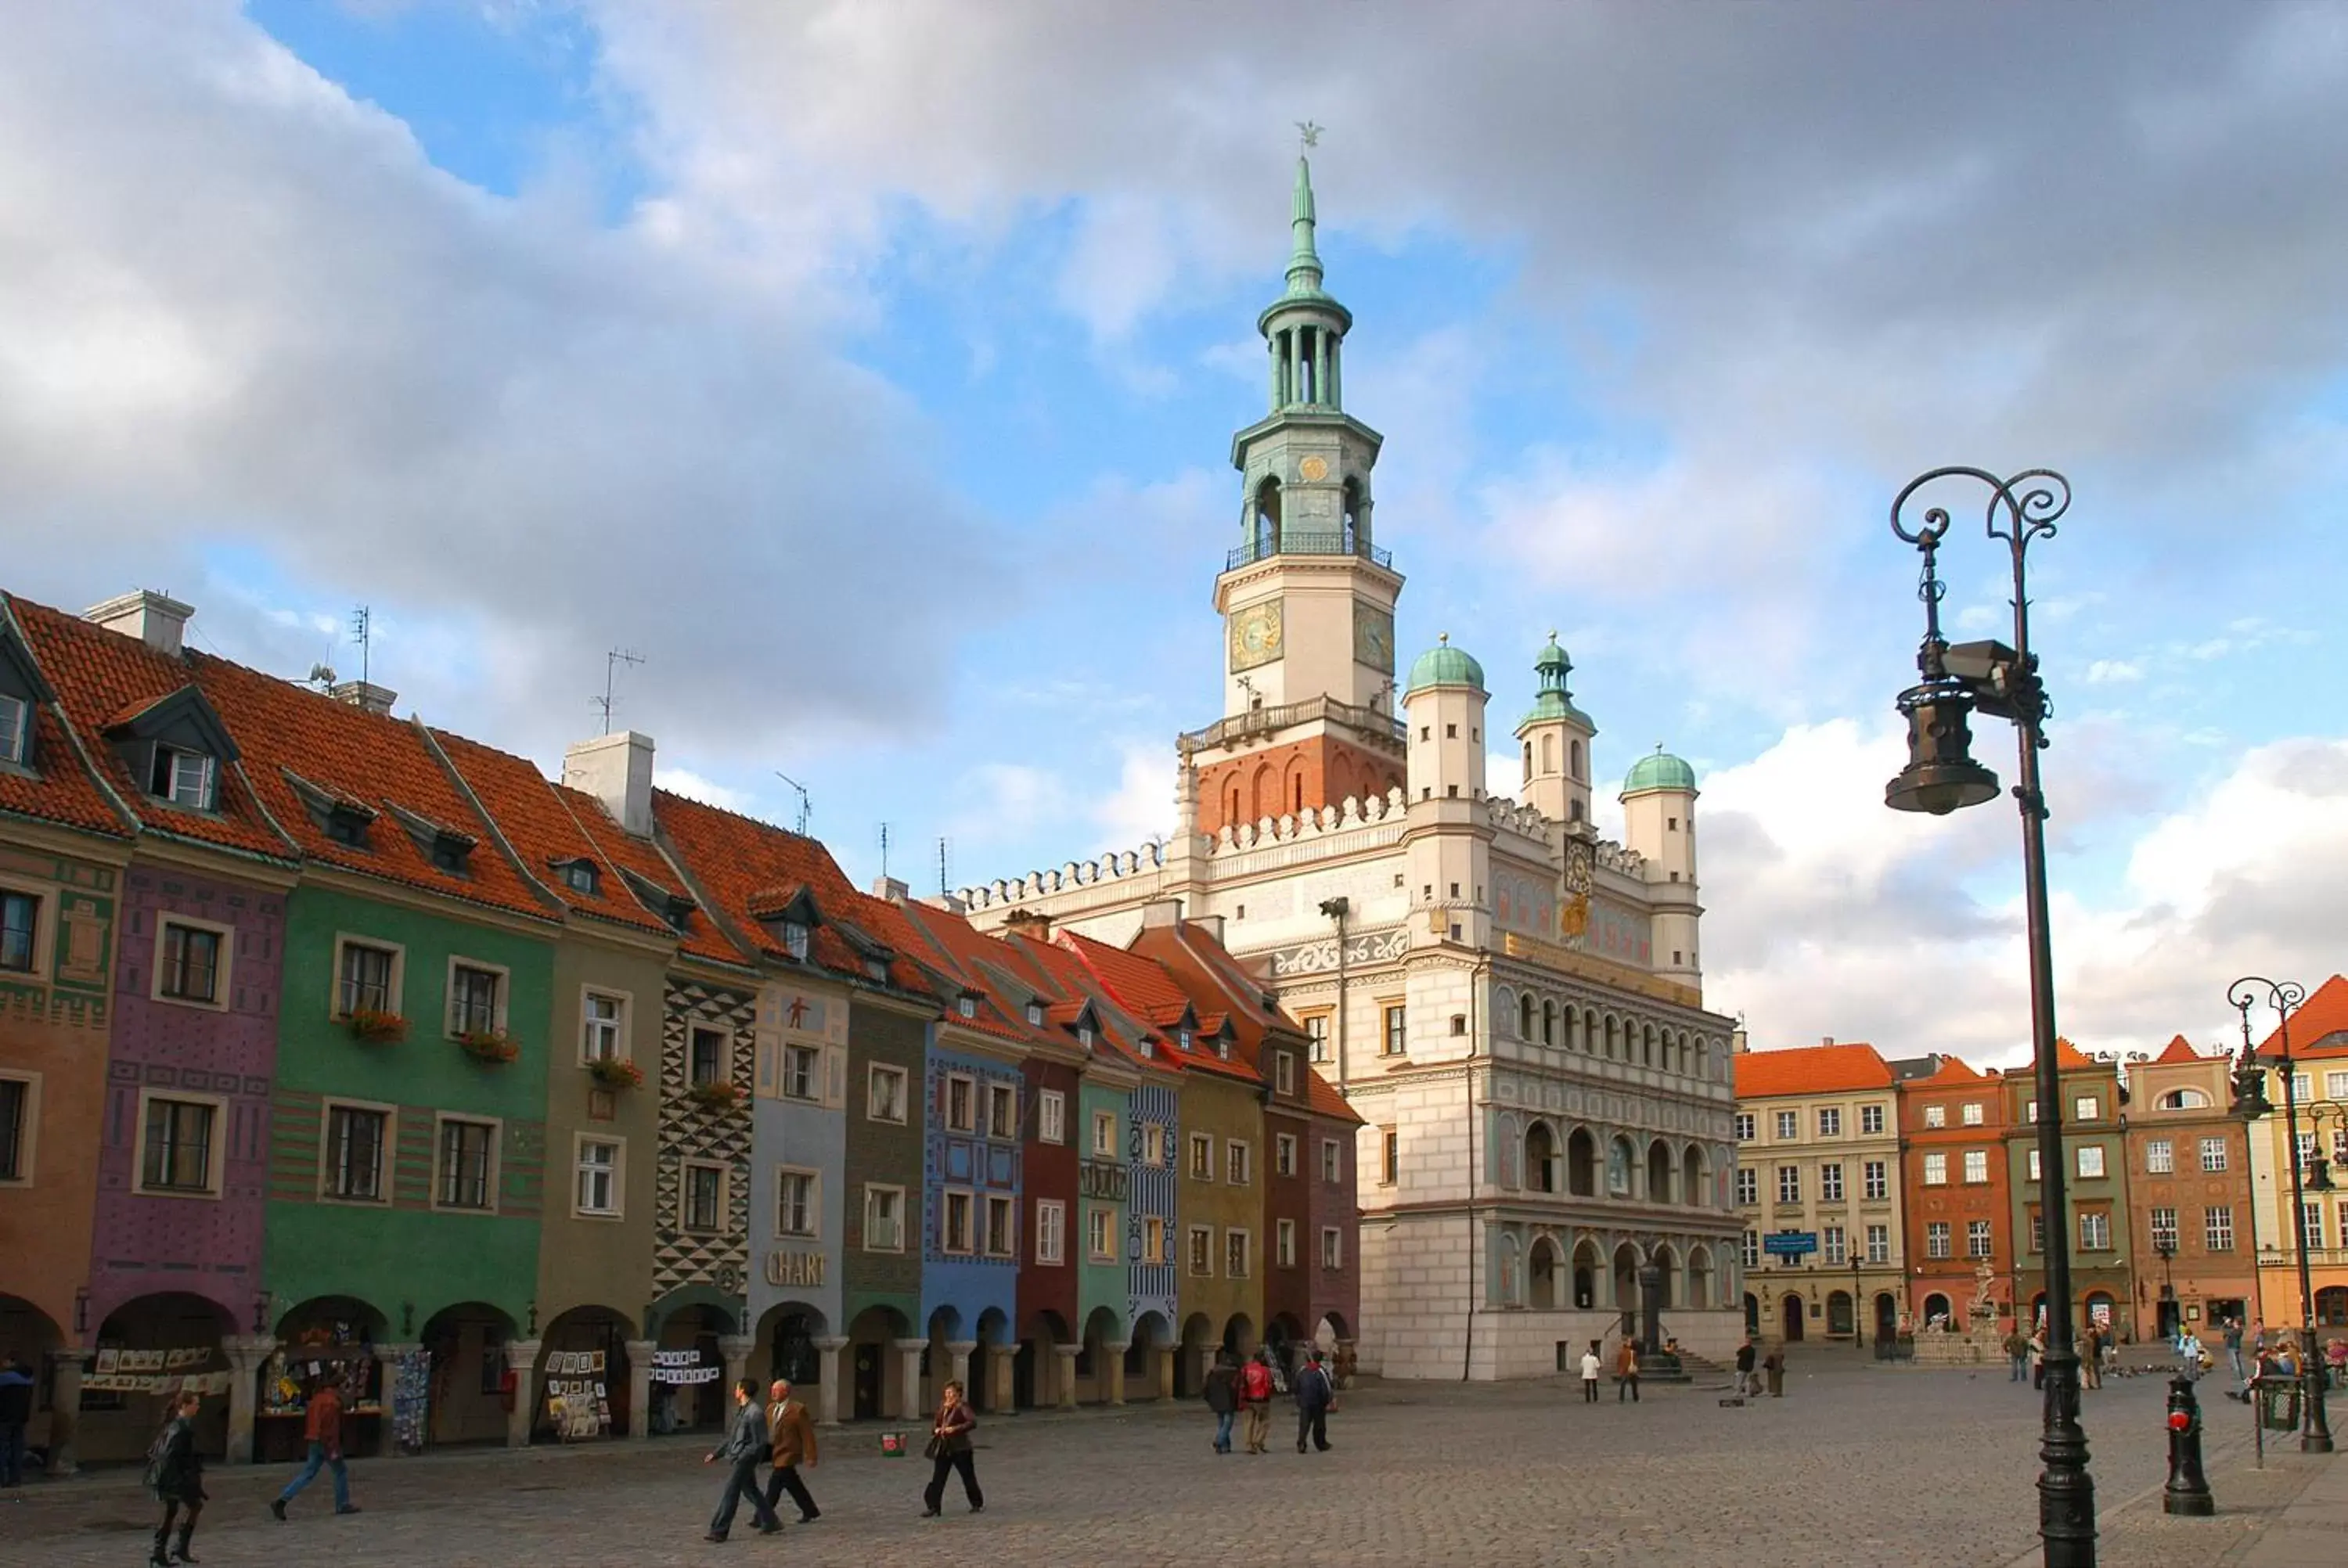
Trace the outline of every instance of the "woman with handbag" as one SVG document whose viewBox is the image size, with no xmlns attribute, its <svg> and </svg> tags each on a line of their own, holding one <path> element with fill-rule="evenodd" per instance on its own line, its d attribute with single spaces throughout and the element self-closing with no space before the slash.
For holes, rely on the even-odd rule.
<svg viewBox="0 0 2348 1568">
<path fill-rule="evenodd" d="M 150 1448 L 146 1482 L 163 1507 L 162 1521 L 155 1532 L 149 1563 L 152 1568 L 170 1568 L 172 1563 L 196 1563 L 191 1550 L 191 1538 L 208 1496 L 202 1485 L 203 1461 L 196 1444 L 193 1424 L 201 1402 L 198 1394 L 182 1390 L 172 1402 L 171 1414 Z M 184 1517 L 179 1519 L 176 1542 L 167 1553 L 176 1519 L 184 1508 Z"/>
<path fill-rule="evenodd" d="M 933 1419 L 932 1435 L 925 1451 L 933 1463 L 933 1475 L 924 1493 L 923 1518 L 938 1517 L 949 1474 L 959 1471 L 972 1514 L 983 1512 L 983 1497 L 975 1477 L 971 1434 L 977 1423 L 974 1413 L 965 1401 L 962 1383 L 948 1381 L 942 1391 L 941 1406 Z"/>
</svg>

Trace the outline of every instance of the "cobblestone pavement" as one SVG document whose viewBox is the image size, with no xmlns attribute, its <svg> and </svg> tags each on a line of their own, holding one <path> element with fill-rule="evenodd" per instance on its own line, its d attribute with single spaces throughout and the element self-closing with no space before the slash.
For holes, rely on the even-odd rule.
<svg viewBox="0 0 2348 1568">
<path fill-rule="evenodd" d="M 942 1521 L 916 1518 L 926 1462 L 880 1459 L 875 1427 L 825 1435 L 826 1462 L 808 1474 L 825 1517 L 768 1541 L 740 1522 L 725 1547 L 699 1541 L 721 1479 L 684 1440 L 583 1450 L 444 1455 L 354 1465 L 359 1516 L 335 1518 L 324 1477 L 280 1526 L 264 1511 L 288 1470 L 216 1470 L 198 1552 L 209 1568 L 267 1563 L 525 1568 L 610 1563 L 895 1563 L 938 1558 L 1144 1564 L 1222 1561 L 1319 1563 L 1814 1564 L 2006 1565 L 2034 1553 L 2036 1398 L 2002 1374 L 1880 1369 L 1798 1350 L 1786 1399 L 1724 1409 L 1717 1387 L 1648 1388 L 1643 1404 L 1585 1406 L 1569 1384 L 1372 1387 L 1350 1395 L 1330 1424 L 1334 1452 L 1300 1457 L 1280 1425 L 1270 1457 L 1214 1456 L 1210 1419 L 1197 1404 L 984 1421 L 977 1461 L 989 1508 L 972 1518 L 952 1487 Z M 2113 1379 L 2086 1404 L 2107 1565 L 2185 1568 L 2235 1558 L 2315 1471 L 2296 1453 L 2271 1455 L 2266 1471 L 2248 1471 L 2248 1413 L 2215 1400 L 2210 1468 L 2222 1514 L 2210 1522 L 2165 1519 L 2156 1493 L 2166 1474 L 2160 1379 Z M 149 1511 L 132 1477 L 119 1473 L 31 1489 L 23 1505 L 0 1504 L 0 1563 L 55 1566 L 142 1562 Z"/>
</svg>

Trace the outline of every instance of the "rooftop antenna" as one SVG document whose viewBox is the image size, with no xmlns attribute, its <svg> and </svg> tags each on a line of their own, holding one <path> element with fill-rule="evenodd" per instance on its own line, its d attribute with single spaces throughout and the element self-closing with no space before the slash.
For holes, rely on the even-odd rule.
<svg viewBox="0 0 2348 1568">
<path fill-rule="evenodd" d="M 789 776 L 776 770 L 775 776 L 798 794 L 799 803 L 797 817 L 796 832 L 802 836 L 808 835 L 811 808 L 811 799 L 806 788 Z"/>
<path fill-rule="evenodd" d="M 644 657 L 626 650 L 614 649 L 607 651 L 606 684 L 602 698 L 591 698 L 591 702 L 599 707 L 603 718 L 603 734 L 611 732 L 614 696 L 615 675 L 617 667 L 622 664 L 634 666 L 645 663 Z"/>
<path fill-rule="evenodd" d="M 307 679 L 309 683 L 316 685 L 323 691 L 329 691 L 337 682 L 336 673 L 331 666 L 323 662 L 314 663 Z"/>
<path fill-rule="evenodd" d="M 369 606 L 362 605 L 353 609 L 351 621 L 353 637 L 362 653 L 362 667 L 361 684 L 367 684 L 370 681 L 371 630 L 371 610 Z"/>
<path fill-rule="evenodd" d="M 950 891 L 948 867 L 949 839 L 942 835 L 936 840 L 940 893 L 941 897 L 948 897 Z"/>
<path fill-rule="evenodd" d="M 890 824 L 883 820 L 879 825 L 879 843 L 880 857 L 880 876 L 885 880 L 889 875 Z"/>
</svg>

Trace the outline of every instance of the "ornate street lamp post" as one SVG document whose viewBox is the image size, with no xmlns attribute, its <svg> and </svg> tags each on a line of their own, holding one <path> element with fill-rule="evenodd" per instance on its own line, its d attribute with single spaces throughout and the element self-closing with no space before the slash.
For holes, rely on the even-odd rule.
<svg viewBox="0 0 2348 1568">
<path fill-rule="evenodd" d="M 2023 824 L 2024 885 L 2047 1296 L 2039 1527 L 2046 1568 L 2092 1568 L 2096 1555 L 2095 1502 L 2085 1436 L 2080 1423 L 2079 1367 L 2071 1316 L 2070 1244 L 2044 832 L 2046 814 L 2038 765 L 2048 705 L 2029 644 L 2025 559 L 2031 541 L 2053 534 L 2070 500 L 2069 482 L 2053 470 L 2033 469 L 2004 479 L 1980 468 L 1951 466 L 1911 479 L 1891 504 L 1891 530 L 1923 555 L 1919 594 L 1925 606 L 1926 630 L 1917 656 L 1921 682 L 1901 693 L 1897 705 L 1910 722 L 1910 764 L 1886 786 L 1886 802 L 1894 809 L 1941 815 L 1993 799 L 1999 788 L 1994 774 L 1970 757 L 1969 715 L 1975 712 L 2013 723 L 2019 735 L 2016 798 Z M 1987 486 L 1986 535 L 2007 545 L 2011 559 L 2013 646 L 1986 641 L 1950 645 L 1941 635 L 1938 607 L 1945 590 L 1936 572 L 1936 552 L 1952 521 L 1945 507 L 1931 506 L 1914 527 L 1902 515 L 1924 487 L 1953 479 Z"/>
<path fill-rule="evenodd" d="M 2250 1059 L 2249 1013 L 2262 990 L 2278 1020 L 2279 1066 L 2285 1090 L 2287 1155 L 2291 1172 L 2291 1203 L 2289 1224 L 2295 1245 L 2302 1320 L 2301 1378 L 2303 1417 L 2302 1451 L 2328 1453 L 2334 1450 L 2324 1400 L 2326 1377 L 2313 1324 L 2312 1288 L 2306 1235 L 2304 1190 L 2311 1185 L 2321 1191 L 2331 1190 L 2327 1157 L 2319 1146 L 2303 1173 L 2299 1154 L 2299 1104 L 2288 1028 L 2289 1012 L 2306 998 L 2302 986 L 2251 975 L 2237 980 L 2228 990 L 2228 999 L 2242 1015 L 2245 1046 L 2244 1071 L 2238 1076 L 2237 1112 L 2250 1122 L 2270 1112 L 2257 1064 Z"/>
</svg>

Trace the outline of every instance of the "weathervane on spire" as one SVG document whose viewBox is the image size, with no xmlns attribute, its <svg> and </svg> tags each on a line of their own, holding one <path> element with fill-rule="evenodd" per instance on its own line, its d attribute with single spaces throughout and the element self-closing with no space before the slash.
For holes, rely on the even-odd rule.
<svg viewBox="0 0 2348 1568">
<path fill-rule="evenodd" d="M 1318 138 L 1323 128 L 1313 121 L 1294 122 L 1300 134 L 1302 147 L 1305 149 L 1311 149 L 1317 147 Z"/>
</svg>

